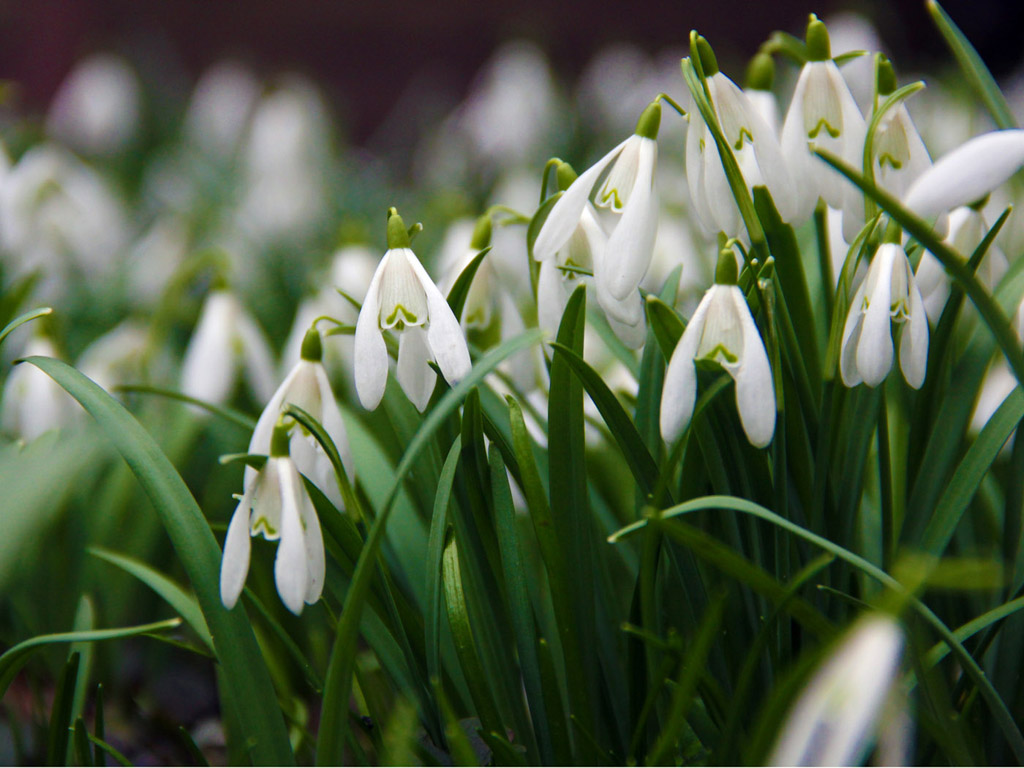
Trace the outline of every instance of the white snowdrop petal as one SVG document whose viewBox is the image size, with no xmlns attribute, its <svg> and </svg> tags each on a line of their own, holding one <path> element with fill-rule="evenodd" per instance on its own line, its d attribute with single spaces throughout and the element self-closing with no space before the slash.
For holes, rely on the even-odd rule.
<svg viewBox="0 0 1024 768">
<path fill-rule="evenodd" d="M 351 481 L 355 475 L 355 467 L 344 421 L 324 368 L 322 364 L 315 364 L 314 369 L 322 403 L 321 423 L 335 444 L 346 472 Z"/>
<path fill-rule="evenodd" d="M 749 441 L 754 447 L 763 448 L 769 444 L 773 436 L 776 418 L 775 395 L 771 369 L 763 341 L 740 289 L 733 286 L 733 299 L 742 324 L 743 343 L 740 364 L 735 376 L 737 409 Z"/>
<path fill-rule="evenodd" d="M 288 609 L 296 615 L 300 615 L 307 594 L 309 578 L 305 540 L 300 511 L 297 483 L 302 483 L 289 458 L 283 457 L 267 459 L 274 465 L 267 469 L 278 476 L 281 505 L 281 535 L 275 559 L 275 582 L 279 595 Z"/>
<path fill-rule="evenodd" d="M 430 355 L 425 332 L 416 326 L 405 330 L 401 335 L 399 341 L 399 350 L 396 371 L 398 381 L 406 395 L 418 410 L 423 413 L 428 403 L 437 378 L 429 365 Z"/>
<path fill-rule="evenodd" d="M 978 200 L 1007 180 L 1024 164 L 1024 130 L 1014 129 L 987 133 L 973 138 L 940 158 L 930 169 L 921 174 L 911 186 L 904 201 L 905 205 L 919 215 L 926 218 Z"/>
<path fill-rule="evenodd" d="M 471 361 L 465 336 L 457 319 L 447 301 L 417 259 L 413 257 L 410 262 L 425 292 L 429 319 L 426 332 L 426 342 L 446 381 L 453 386 L 468 374 L 471 368 Z"/>
<path fill-rule="evenodd" d="M 665 375 L 660 411 L 660 427 L 663 440 L 670 444 L 678 439 L 688 424 L 692 416 L 696 398 L 697 379 L 694 360 L 703 332 L 713 288 L 705 294 L 686 327 L 670 359 Z"/>
<path fill-rule="evenodd" d="M 551 258 L 566 242 L 576 227 L 580 216 L 594 186 L 609 163 L 616 158 L 631 136 L 619 144 L 575 180 L 562 195 L 552 208 L 534 244 L 533 253 L 535 259 L 541 261 Z"/>
<path fill-rule="evenodd" d="M 857 345 L 856 359 L 858 372 L 868 386 L 875 387 L 883 381 L 892 367 L 893 354 L 890 307 L 892 298 L 891 293 L 891 272 L 897 246 L 888 247 L 884 246 L 879 248 L 869 271 L 868 280 L 876 269 L 879 276 L 868 299 L 869 304 L 864 315 L 860 338 Z"/>
<path fill-rule="evenodd" d="M 371 281 L 357 319 L 354 337 L 355 379 L 357 393 L 364 408 L 374 410 L 379 404 L 385 389 L 388 370 L 388 354 L 379 323 L 380 304 L 379 297 L 380 282 L 389 260 L 389 253 L 385 253 Z"/>
<path fill-rule="evenodd" d="M 251 492 L 245 494 L 232 515 L 225 540 L 220 575 L 220 591 L 222 603 L 230 610 L 236 604 L 244 585 L 249 567 L 251 544 L 250 539 L 249 524 Z"/>
<path fill-rule="evenodd" d="M 905 325 L 900 343 L 900 365 L 905 379 L 912 388 L 919 389 L 924 381 L 927 367 L 929 334 L 928 321 L 921 295 L 915 282 L 911 279 L 909 287 L 909 319 Z"/>
<path fill-rule="evenodd" d="M 608 274 L 607 287 L 612 296 L 621 300 L 638 287 L 650 264 L 657 227 L 657 209 L 653 186 L 653 177 L 657 156 L 657 143 L 651 139 L 633 136 L 632 139 L 638 142 L 637 170 L 635 183 L 623 210 L 622 216 L 609 237 L 603 267 Z"/>
</svg>

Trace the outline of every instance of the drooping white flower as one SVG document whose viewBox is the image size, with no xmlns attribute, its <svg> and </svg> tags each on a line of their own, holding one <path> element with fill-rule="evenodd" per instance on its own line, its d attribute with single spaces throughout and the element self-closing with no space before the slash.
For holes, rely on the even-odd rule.
<svg viewBox="0 0 1024 768">
<path fill-rule="evenodd" d="M 797 180 L 795 221 L 804 221 L 810 216 L 820 196 L 832 207 L 844 211 L 844 237 L 852 242 L 863 219 L 863 198 L 859 190 L 825 162 L 811 153 L 811 148 L 824 149 L 840 157 L 855 168 L 861 168 L 866 125 L 863 118 L 840 72 L 831 58 L 829 39 L 824 24 L 812 15 L 807 28 L 807 41 L 809 60 L 802 68 L 782 130 L 781 145 L 793 178 Z"/>
<path fill-rule="evenodd" d="M 72 398 L 49 376 L 33 365 L 21 364 L 12 369 L 4 384 L 0 412 L 0 423 L 4 431 L 27 441 L 32 441 L 47 431 L 65 426 L 80 410 L 75 406 Z M 22 357 L 42 356 L 60 358 L 52 341 L 44 336 L 33 336 L 25 346 Z"/>
<path fill-rule="evenodd" d="M 224 61 L 214 65 L 204 72 L 194 89 L 184 121 L 184 130 L 188 140 L 206 156 L 218 159 L 229 158 L 239 147 L 260 94 L 260 84 L 254 75 L 240 63 Z"/>
<path fill-rule="evenodd" d="M 229 398 L 242 366 L 254 397 L 261 401 L 267 401 L 273 396 L 275 385 L 274 365 L 269 345 L 261 329 L 232 293 L 222 288 L 211 292 L 204 303 L 196 328 L 185 352 L 180 379 L 182 392 L 192 397 L 214 404 L 223 404 Z"/>
<path fill-rule="evenodd" d="M 891 323 L 904 324 L 899 349 L 900 367 L 908 384 L 915 389 L 922 387 L 926 372 L 928 349 L 928 322 L 922 298 L 905 252 L 899 244 L 884 243 L 877 250 L 864 280 L 860 285 L 851 301 L 842 336 L 840 366 L 842 381 L 850 388 L 862 382 L 873 388 L 883 381 L 892 367 L 893 357 Z"/>
<path fill-rule="evenodd" d="M 931 159 L 926 147 L 907 109 L 905 102 L 901 102 L 883 115 L 874 134 L 872 160 L 874 167 L 874 178 L 879 185 L 896 197 L 902 199 L 914 181 L 931 167 Z M 897 83 L 895 73 L 888 59 L 883 57 L 879 60 L 878 91 L 881 100 L 896 90 Z"/>
<path fill-rule="evenodd" d="M 751 59 L 747 69 L 744 93 L 751 106 L 768 126 L 773 136 L 778 137 L 780 133 L 780 125 L 778 105 L 773 89 L 775 73 L 774 61 L 770 55 L 764 52 L 760 52 Z"/>
<path fill-rule="evenodd" d="M 376 408 L 383 395 L 388 373 L 388 355 L 382 331 L 392 329 L 400 333 L 397 372 L 398 381 L 409 398 L 421 412 L 427 406 L 436 376 L 429 366 L 429 360 L 435 360 L 446 381 L 453 385 L 467 375 L 471 367 L 467 343 L 458 322 L 444 297 L 422 266 L 410 247 L 410 239 L 400 216 L 391 208 L 388 220 L 388 250 L 379 264 L 368 289 L 356 324 L 354 345 L 356 361 L 355 374 L 356 389 L 363 406 L 371 410 Z"/>
<path fill-rule="evenodd" d="M 731 252 L 726 252 L 720 257 L 715 284 L 708 289 L 686 327 L 673 353 L 666 371 L 661 402 L 660 419 L 662 438 L 669 443 L 674 442 L 690 422 L 696 399 L 697 379 L 696 362 L 702 360 L 717 362 L 735 380 L 737 409 L 744 429 L 751 444 L 759 448 L 767 446 L 773 437 L 776 416 L 775 395 L 771 369 L 763 342 L 742 292 L 736 284 L 736 261 Z"/>
<path fill-rule="evenodd" d="M 657 202 L 653 193 L 654 173 L 657 156 L 657 135 L 660 122 L 661 105 L 655 102 L 646 109 L 639 119 L 636 132 L 613 149 L 572 183 L 552 208 L 534 243 L 534 257 L 541 262 L 550 259 L 560 250 L 576 229 L 587 203 L 606 170 L 607 174 L 596 193 L 594 203 L 621 215 L 608 238 L 607 251 L 609 256 L 595 273 L 595 281 L 603 282 L 604 288 L 611 297 L 622 300 L 637 289 L 650 264 L 657 225 Z"/>
<path fill-rule="evenodd" d="M 279 424 L 273 431 L 268 459 L 264 466 L 246 486 L 241 499 L 230 521 L 224 545 L 220 579 L 221 600 L 227 609 L 233 608 L 243 588 L 249 566 L 252 536 L 261 535 L 268 540 L 279 540 L 275 563 L 275 581 L 280 598 L 291 612 L 298 615 L 305 604 L 314 604 L 321 596 L 325 576 L 325 555 L 319 520 L 295 464 L 288 454 L 289 444 L 288 428 Z"/>
<path fill-rule="evenodd" d="M 76 367 L 84 374 L 109 392 L 121 384 L 143 381 L 147 358 L 147 346 L 150 339 L 146 328 L 133 320 L 127 320 L 89 344 L 78 357 Z"/>
<path fill-rule="evenodd" d="M 268 454 L 274 427 L 289 404 L 293 404 L 306 411 L 322 425 L 335 444 L 349 478 L 355 469 L 342 416 L 322 363 L 322 344 L 319 332 L 313 327 L 307 331 L 302 347 L 300 360 L 284 380 L 266 406 L 257 422 L 248 449 L 249 454 Z M 298 425 L 291 433 L 290 454 L 298 470 L 312 481 L 337 507 L 341 508 L 342 500 L 331 462 L 317 440 Z M 246 488 L 255 478 L 256 470 L 246 466 L 244 484 Z"/>
<path fill-rule="evenodd" d="M 79 62 L 61 85 L 52 103 L 47 119 L 47 130 L 53 137 L 79 151 L 101 155 L 111 154 L 124 150 L 136 136 L 140 120 L 140 89 L 138 81 L 130 66 L 121 58 L 108 54 L 98 54 Z"/>
<path fill-rule="evenodd" d="M 792 707 L 768 761 L 769 765 L 857 765 L 874 739 L 881 722 L 885 704 L 895 681 L 904 642 L 902 630 L 891 616 L 875 614 L 861 619 L 812 676 Z M 898 725 L 903 725 L 902 718 L 894 718 Z"/>
<path fill-rule="evenodd" d="M 793 183 L 776 136 L 746 95 L 733 81 L 719 71 L 713 51 L 705 39 L 700 36 L 697 47 L 718 122 L 739 166 L 748 190 L 752 191 L 755 186 L 767 186 L 783 220 L 790 221 L 796 213 L 796 204 Z M 686 144 L 687 178 L 693 203 L 699 220 L 707 232 L 722 231 L 731 237 L 745 233 L 738 206 L 733 195 L 715 142 L 710 130 L 698 111 L 691 112 Z"/>
<path fill-rule="evenodd" d="M 989 132 L 971 139 L 942 157 L 929 169 L 920 175 L 908 190 L 904 199 L 904 205 L 925 219 L 951 210 L 957 207 L 977 202 L 1012 176 L 1024 163 L 1024 130 L 1015 129 Z"/>
<path fill-rule="evenodd" d="M 918 264 L 915 277 L 923 299 L 928 318 L 933 324 L 938 322 L 950 292 L 950 279 L 940 261 L 928 251 L 924 251 Z M 988 232 L 988 225 L 981 211 L 973 207 L 963 206 L 952 211 L 948 216 L 949 230 L 945 242 L 966 258 L 970 256 Z M 1005 254 L 993 243 L 976 271 L 981 282 L 992 290 L 1009 268 Z"/>
</svg>

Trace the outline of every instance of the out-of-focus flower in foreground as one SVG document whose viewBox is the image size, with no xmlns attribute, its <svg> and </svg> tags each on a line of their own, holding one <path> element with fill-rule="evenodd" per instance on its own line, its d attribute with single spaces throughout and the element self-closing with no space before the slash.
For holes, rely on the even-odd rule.
<svg viewBox="0 0 1024 768">
<path fill-rule="evenodd" d="M 885 614 L 873 614 L 860 620 L 813 675 L 791 709 L 768 761 L 769 765 L 849 765 L 858 763 L 873 740 L 883 718 L 884 706 L 895 681 L 904 642 L 902 630 L 896 620 Z M 906 725 L 903 718 L 896 717 L 891 720 L 897 726 Z"/>
</svg>

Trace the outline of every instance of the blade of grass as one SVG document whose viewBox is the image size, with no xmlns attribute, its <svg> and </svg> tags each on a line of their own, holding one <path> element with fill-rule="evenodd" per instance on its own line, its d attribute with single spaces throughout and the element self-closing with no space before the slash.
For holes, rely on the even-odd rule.
<svg viewBox="0 0 1024 768">
<path fill-rule="evenodd" d="M 940 33 L 943 37 L 957 61 L 966 79 L 971 85 L 1000 129 L 1008 129 L 1018 127 L 1012 111 L 990 72 L 973 46 L 936 0 L 927 0 L 926 7 Z"/>
<path fill-rule="evenodd" d="M 98 547 L 91 547 L 86 550 L 94 556 L 120 568 L 130 574 L 149 587 L 175 610 L 192 628 L 210 650 L 214 651 L 213 639 L 196 599 L 190 595 L 175 582 L 158 571 L 138 560 Z"/>
<path fill-rule="evenodd" d="M 54 311 L 49 307 L 43 307 L 23 314 L 12 320 L 0 331 L 0 344 L 15 330 L 26 323 L 38 318 L 51 314 Z"/>
<path fill-rule="evenodd" d="M 49 723 L 47 741 L 47 765 L 53 766 L 66 764 L 71 727 L 71 711 L 73 703 L 74 689 L 77 681 L 80 659 L 80 655 L 76 652 L 71 654 L 65 665 L 61 676 L 56 688 Z"/>
<path fill-rule="evenodd" d="M 32 357 L 26 361 L 40 368 L 72 395 L 94 418 L 134 472 L 158 514 L 190 579 L 214 641 L 227 683 L 232 689 L 240 720 L 248 737 L 252 739 L 252 753 L 254 762 L 291 765 L 294 758 L 269 674 L 244 612 L 226 610 L 220 600 L 219 579 L 221 552 L 197 504 L 176 470 L 150 435 L 120 404 L 95 383 L 67 364 L 46 357 Z"/>
<path fill-rule="evenodd" d="M 346 716 L 352 680 L 352 668 L 361 612 L 373 577 L 388 518 L 403 482 L 419 455 L 431 442 L 432 436 L 455 410 L 473 387 L 509 356 L 538 342 L 542 337 L 542 331 L 531 330 L 506 341 L 479 360 L 465 379 L 446 393 L 426 417 L 408 446 L 398 466 L 385 502 L 374 520 L 356 566 L 345 600 L 330 658 L 326 680 L 316 758 L 318 765 L 333 765 L 343 761 L 343 747 L 348 724 Z"/>
</svg>

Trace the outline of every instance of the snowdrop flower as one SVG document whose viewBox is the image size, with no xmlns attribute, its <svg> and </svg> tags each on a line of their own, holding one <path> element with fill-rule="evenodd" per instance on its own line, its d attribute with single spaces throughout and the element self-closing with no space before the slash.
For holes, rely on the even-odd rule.
<svg viewBox="0 0 1024 768">
<path fill-rule="evenodd" d="M 942 157 L 929 169 L 920 175 L 908 190 L 904 199 L 904 205 L 925 219 L 980 200 L 1011 177 L 1024 163 L 1024 129 L 1014 129 L 990 132 L 973 138 Z"/>
<path fill-rule="evenodd" d="M 233 294 L 223 288 L 211 292 L 204 303 L 196 328 L 185 352 L 181 375 L 181 389 L 184 394 L 209 403 L 222 404 L 229 398 L 237 378 L 239 365 L 243 366 L 253 394 L 259 401 L 266 401 L 273 397 L 275 377 L 271 352 L 263 332 Z"/>
<path fill-rule="evenodd" d="M 77 150 L 92 154 L 109 155 L 125 149 L 134 138 L 138 129 L 140 114 L 140 88 L 136 77 L 130 66 L 123 59 L 107 54 L 98 54 L 80 62 L 62 84 L 53 101 L 47 119 L 47 130 L 52 136 Z"/>
<path fill-rule="evenodd" d="M 929 321 L 937 324 L 950 292 L 950 281 L 945 269 L 936 257 L 928 251 L 924 251 L 918 265 L 915 277 L 922 296 Z M 977 207 L 965 206 L 954 210 L 948 215 L 949 229 L 945 242 L 966 258 L 970 256 L 985 236 L 989 228 L 982 212 Z M 977 274 L 982 283 L 991 289 L 995 287 L 1008 269 L 1008 262 L 1003 252 L 993 244 L 979 266 Z"/>
<path fill-rule="evenodd" d="M 480 251 L 490 246 L 492 226 L 490 212 L 479 217 L 475 224 L 471 220 L 457 221 L 450 227 L 441 250 L 442 254 L 440 260 L 444 267 L 445 276 L 438 288 L 446 293 L 450 291 L 464 270 L 476 257 Z M 508 297 L 495 270 L 489 253 L 478 266 L 464 303 L 461 324 L 464 329 L 482 332 L 488 329 L 501 317 L 504 304 Z M 469 248 L 464 244 L 469 240 Z"/>
<path fill-rule="evenodd" d="M 127 320 L 93 341 L 78 357 L 76 367 L 105 390 L 109 391 L 121 384 L 143 380 L 147 363 L 149 335 L 146 328 L 135 321 Z"/>
<path fill-rule="evenodd" d="M 886 112 L 879 122 L 873 140 L 873 151 L 874 177 L 880 186 L 901 200 L 913 182 L 931 166 L 931 158 L 920 135 L 909 114 L 904 101 Z M 891 64 L 887 58 L 883 57 L 879 60 L 878 91 L 881 100 L 896 90 L 897 84 L 895 73 Z"/>
<path fill-rule="evenodd" d="M 279 424 L 273 430 L 270 442 L 270 454 L 265 465 L 246 486 L 244 493 L 230 521 L 224 545 L 220 579 L 221 601 L 228 610 L 234 607 L 243 588 L 249 565 L 251 548 L 250 537 L 260 535 L 269 540 L 279 540 L 275 563 L 275 581 L 279 595 L 288 609 L 296 615 L 300 614 L 304 604 L 314 604 L 321 596 L 325 576 L 325 554 L 319 520 L 295 464 L 289 456 L 289 428 Z"/>
<path fill-rule="evenodd" d="M 792 181 L 776 136 L 744 93 L 718 69 L 716 58 L 710 46 L 703 37 L 698 37 L 697 47 L 718 122 L 725 137 L 731 146 L 749 191 L 755 186 L 767 186 L 782 218 L 788 222 L 795 215 L 795 198 Z M 691 114 L 686 142 L 686 163 L 688 184 L 697 218 L 708 232 L 719 230 L 730 236 L 739 235 L 745 230 L 711 131 L 695 109 Z"/>
<path fill-rule="evenodd" d="M 791 709 L 768 761 L 769 765 L 849 765 L 858 764 L 871 743 L 882 719 L 885 704 L 896 679 L 903 646 L 903 634 L 897 622 L 890 616 L 875 613 L 860 620 L 813 675 Z M 895 722 L 903 725 L 903 719 L 896 717 Z"/>
<path fill-rule="evenodd" d="M 750 61 L 746 74 L 744 94 L 751 106 L 768 126 L 772 135 L 777 137 L 780 132 L 780 124 L 776 97 L 772 89 L 774 84 L 775 72 L 774 61 L 770 55 L 760 51 Z"/>
<path fill-rule="evenodd" d="M 598 301 L 613 331 L 629 348 L 638 348 L 643 345 L 646 335 L 642 302 L 639 292 L 634 290 L 620 300 L 610 294 L 605 282 L 596 277 L 603 269 L 608 246 L 608 238 L 598 219 L 598 213 L 590 201 L 586 201 L 574 231 L 552 257 L 541 262 L 537 291 L 538 322 L 540 327 L 555 335 L 569 297 L 577 285 L 584 281 L 584 274 L 579 269 L 591 271 L 595 275 L 594 284 Z M 560 163 L 555 174 L 564 195 L 576 179 L 575 173 L 568 164 Z"/>
<path fill-rule="evenodd" d="M 697 379 L 696 362 L 703 360 L 716 362 L 734 379 L 736 386 L 736 404 L 744 430 L 751 444 L 759 448 L 767 446 L 774 434 L 776 411 L 772 374 L 765 348 L 742 291 L 736 284 L 737 272 L 735 257 L 732 251 L 724 251 L 719 258 L 715 283 L 705 294 L 686 327 L 666 369 L 660 412 L 660 425 L 663 439 L 670 444 L 680 436 L 690 421 L 696 400 Z"/>
<path fill-rule="evenodd" d="M 876 251 L 865 278 L 853 297 L 844 327 L 841 345 L 840 369 L 843 383 L 850 388 L 862 382 L 873 388 L 881 383 L 889 373 L 893 360 L 893 347 L 890 323 L 905 324 L 900 341 L 900 367 L 908 384 L 916 390 L 922 386 L 926 373 L 928 349 L 928 323 L 922 297 L 905 252 L 899 244 L 884 243 Z"/>
<path fill-rule="evenodd" d="M 393 207 L 387 214 L 388 249 L 373 276 L 356 323 L 354 343 L 356 361 L 355 374 L 356 389 L 363 407 L 374 410 L 383 396 L 388 373 L 388 355 L 382 331 L 392 329 L 400 333 L 397 372 L 398 381 L 409 398 L 421 412 L 426 408 L 436 378 L 428 363 L 433 357 L 448 383 L 453 385 L 468 374 L 471 366 L 467 343 L 458 322 L 444 297 L 422 266 L 412 250 L 409 235 L 401 218 Z"/>
<path fill-rule="evenodd" d="M 284 409 L 293 404 L 306 411 L 322 425 L 335 444 L 348 476 L 353 477 L 354 465 L 342 416 L 322 363 L 323 348 L 319 331 L 310 327 L 303 341 L 300 360 L 280 385 L 258 419 L 248 449 L 249 454 L 265 454 L 269 452 L 272 432 Z M 317 440 L 299 425 L 292 432 L 289 452 L 298 470 L 312 481 L 338 508 L 342 508 L 342 501 L 331 462 Z M 255 478 L 256 471 L 247 465 L 244 484 L 246 489 Z"/>
<path fill-rule="evenodd" d="M 637 289 L 646 272 L 651 260 L 657 225 L 657 202 L 653 192 L 654 172 L 657 156 L 657 136 L 660 123 L 661 106 L 656 102 L 648 106 L 639 119 L 635 133 L 613 149 L 574 181 L 552 208 L 534 243 L 534 257 L 542 262 L 553 257 L 575 231 L 588 201 L 606 170 L 607 174 L 596 195 L 595 204 L 621 214 L 608 239 L 607 248 L 608 257 L 597 269 L 594 280 L 601 282 L 610 297 L 621 301 Z"/>
<path fill-rule="evenodd" d="M 8 376 L 3 388 L 0 416 L 0 422 L 5 432 L 16 435 L 25 441 L 31 441 L 48 431 L 65 426 L 79 412 L 72 398 L 49 376 L 33 365 L 23 364 L 15 367 Z M 52 341 L 43 336 L 35 336 L 28 341 L 22 354 L 23 358 L 38 356 L 60 358 Z"/>
<path fill-rule="evenodd" d="M 866 125 L 852 95 L 831 56 L 829 38 L 825 25 L 812 14 L 807 29 L 808 62 L 802 68 L 782 130 L 781 146 L 796 184 L 796 221 L 803 221 L 810 217 L 819 197 L 824 199 L 830 206 L 844 211 L 844 237 L 851 243 L 862 223 L 863 213 L 863 198 L 859 190 L 817 156 L 812 155 L 811 148 L 820 148 L 836 154 L 855 168 L 861 168 Z"/>
</svg>

